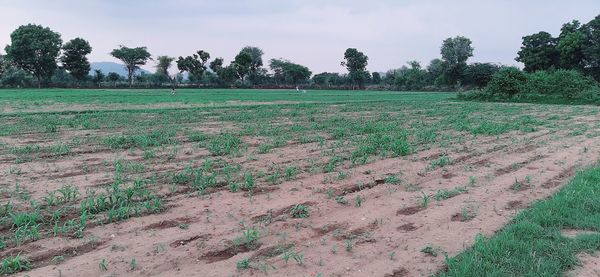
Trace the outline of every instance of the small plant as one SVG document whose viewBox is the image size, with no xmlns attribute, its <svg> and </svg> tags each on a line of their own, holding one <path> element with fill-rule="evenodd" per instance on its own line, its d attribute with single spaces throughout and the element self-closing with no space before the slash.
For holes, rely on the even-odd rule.
<svg viewBox="0 0 600 277">
<path fill-rule="evenodd" d="M 387 184 L 392 184 L 397 185 L 402 183 L 401 179 L 396 175 L 390 175 L 385 178 L 384 181 Z"/>
<path fill-rule="evenodd" d="M 236 263 L 236 268 L 239 269 L 246 269 L 250 267 L 250 262 L 249 258 L 244 258 Z"/>
<path fill-rule="evenodd" d="M 296 205 L 294 205 L 290 211 L 290 216 L 291 214 L 292 218 L 308 218 L 310 215 L 309 209 L 306 205 L 298 204 Z"/>
<path fill-rule="evenodd" d="M 32 265 L 30 261 L 25 257 L 20 255 L 15 255 L 17 256 L 12 256 L 4 258 L 1 262 L 0 269 L 0 273 L 5 274 L 11 274 L 19 272 L 28 270 L 32 268 Z"/>
<path fill-rule="evenodd" d="M 335 199 L 336 202 L 343 205 L 347 205 L 348 203 L 348 202 L 344 197 L 344 196 L 339 195 L 341 196 L 336 196 Z"/>
<path fill-rule="evenodd" d="M 108 269 L 108 261 L 106 259 L 102 259 L 100 263 L 99 264 L 99 269 L 102 271 L 107 271 Z"/>
<path fill-rule="evenodd" d="M 443 156 L 431 162 L 430 165 L 429 169 L 431 170 L 435 170 L 436 168 L 440 168 L 445 166 L 451 164 L 451 161 L 449 157 L 447 156 Z"/>
<path fill-rule="evenodd" d="M 421 252 L 432 256 L 435 257 L 437 257 L 438 254 L 436 249 L 435 249 L 431 246 L 427 246 L 422 249 L 421 248 Z"/>
<path fill-rule="evenodd" d="M 346 240 L 345 241 L 345 245 L 346 251 L 351 252 L 354 248 L 355 242 L 353 240 L 349 239 L 348 239 Z"/>
<path fill-rule="evenodd" d="M 130 263 L 130 270 L 132 270 L 132 271 L 136 269 L 138 267 L 138 263 L 136 259 L 134 258 L 133 257 Z"/>
<path fill-rule="evenodd" d="M 396 258 L 396 252 L 393 251 L 389 253 L 389 256 L 390 260 L 394 261 Z"/>
<path fill-rule="evenodd" d="M 182 224 L 179 224 L 179 228 L 183 230 L 187 230 L 189 229 L 189 225 L 184 223 L 180 223 Z"/>
<path fill-rule="evenodd" d="M 247 246 L 245 247 L 251 248 L 256 245 L 256 244 L 260 238 L 260 234 L 258 230 L 252 227 L 250 227 L 245 231 L 243 232 L 242 237 L 243 239 L 243 243 Z"/>
<path fill-rule="evenodd" d="M 364 198 L 363 198 L 359 195 L 357 195 L 355 199 L 355 206 L 357 207 L 361 207 L 363 202 L 364 202 Z"/>
<path fill-rule="evenodd" d="M 430 196 L 426 194 L 423 192 L 422 191 L 421 202 L 421 207 L 423 208 L 427 208 L 429 204 L 430 200 Z"/>
<path fill-rule="evenodd" d="M 515 178 L 515 182 L 512 184 L 510 188 L 515 191 L 519 191 L 523 189 L 525 185 L 522 182 L 518 181 L 519 180 Z"/>
<path fill-rule="evenodd" d="M 303 265 L 304 263 L 304 257 L 302 253 L 295 253 L 295 255 L 293 257 L 295 261 L 296 261 L 298 265 Z"/>
<path fill-rule="evenodd" d="M 54 264 L 58 264 L 62 263 L 65 259 L 65 257 L 61 255 L 57 256 L 54 256 L 52 259 L 52 263 Z"/>
<path fill-rule="evenodd" d="M 457 187 L 451 190 L 444 189 L 440 190 L 437 191 L 434 197 L 437 201 L 440 201 L 448 199 L 456 196 L 460 194 L 468 192 L 466 191 L 468 190 L 464 187 Z"/>
</svg>

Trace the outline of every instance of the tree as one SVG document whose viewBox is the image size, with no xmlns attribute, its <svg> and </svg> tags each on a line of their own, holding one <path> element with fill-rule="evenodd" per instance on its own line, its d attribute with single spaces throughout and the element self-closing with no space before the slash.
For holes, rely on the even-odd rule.
<svg viewBox="0 0 600 277">
<path fill-rule="evenodd" d="M 177 66 L 180 72 L 189 72 L 189 79 L 196 81 L 200 85 L 203 75 L 206 70 L 206 63 L 210 58 L 210 53 L 200 50 L 191 56 L 183 57 L 180 56 L 177 61 Z"/>
<path fill-rule="evenodd" d="M 372 75 L 372 80 L 373 84 L 377 84 L 377 85 L 381 83 L 382 79 L 381 80 L 381 76 L 379 72 L 373 72 Z"/>
<path fill-rule="evenodd" d="M 245 46 L 247 47 L 242 48 L 240 52 L 244 52 L 250 54 L 251 60 L 248 66 L 248 76 L 251 82 L 256 83 L 261 76 L 264 71 L 260 69 L 263 65 L 263 61 L 262 58 L 263 54 L 263 50 L 257 47 L 249 46 Z"/>
<path fill-rule="evenodd" d="M 90 64 L 86 56 L 91 53 L 92 49 L 89 43 L 85 40 L 81 38 L 76 38 L 69 41 L 62 47 L 63 50 L 63 54 L 60 59 L 62 63 L 64 69 L 68 71 L 73 77 L 79 81 L 84 80 L 88 75 L 90 71 Z"/>
<path fill-rule="evenodd" d="M 563 25 L 556 48 L 560 57 L 560 68 L 584 70 L 584 51 L 587 42 L 585 34 L 581 29 L 578 21 L 574 21 Z"/>
<path fill-rule="evenodd" d="M 518 56 L 515 60 L 524 64 L 524 70 L 527 72 L 533 72 L 539 70 L 545 70 L 558 67 L 560 58 L 558 50 L 556 49 L 557 39 L 552 37 L 552 35 L 546 32 L 540 32 L 535 34 L 523 37 L 521 49 L 518 53 Z"/>
<path fill-rule="evenodd" d="M 156 74 L 160 76 L 165 76 L 169 81 L 170 79 L 168 69 L 172 66 L 172 62 L 176 59 L 174 57 L 164 56 L 158 56 L 157 59 L 158 62 L 156 66 Z"/>
<path fill-rule="evenodd" d="M 341 62 L 341 65 L 346 67 L 349 73 L 349 78 L 353 85 L 358 85 L 359 88 L 363 88 L 366 81 L 370 75 L 366 68 L 368 64 L 368 57 L 363 53 L 354 48 L 348 48 L 344 54 L 344 59 L 346 60 Z"/>
<path fill-rule="evenodd" d="M 223 68 L 224 61 L 223 58 L 220 57 L 215 59 L 209 64 L 209 67 L 214 73 L 219 74 L 219 73 Z"/>
<path fill-rule="evenodd" d="M 583 28 L 586 38 L 586 45 L 584 50 L 583 48 L 583 53 L 584 57 L 583 62 L 586 72 L 592 76 L 597 80 L 600 81 L 600 15 L 589 22 L 583 26 Z"/>
<path fill-rule="evenodd" d="M 241 52 L 237 54 L 234 60 L 230 66 L 231 66 L 236 75 L 240 81 L 244 82 L 247 76 L 251 73 L 251 69 L 253 61 L 252 55 L 249 52 L 245 51 L 241 51 Z"/>
<path fill-rule="evenodd" d="M 444 67 L 444 75 L 445 79 L 449 84 L 453 85 L 462 80 L 467 64 L 467 59 L 473 56 L 473 48 L 471 45 L 471 40 L 462 36 L 458 36 L 453 38 L 448 38 L 443 41 L 441 48 L 441 54 Z"/>
<path fill-rule="evenodd" d="M 273 77 L 277 83 L 289 84 L 296 85 L 308 81 L 312 73 L 307 67 L 291 62 L 287 60 L 279 59 L 272 59 L 269 66 L 274 73 Z"/>
<path fill-rule="evenodd" d="M 435 59 L 431 60 L 429 65 L 427 67 L 428 83 L 436 85 L 444 84 L 447 83 L 444 78 L 444 74 L 446 70 L 445 67 L 445 63 L 440 59 Z"/>
<path fill-rule="evenodd" d="M 140 69 L 140 66 L 145 65 L 148 60 L 152 60 L 151 55 L 148 51 L 146 47 L 140 47 L 130 48 L 122 45 L 118 48 L 113 50 L 110 54 L 123 62 L 128 72 L 128 79 L 132 87 L 134 79 L 133 77 L 136 71 Z"/>
<path fill-rule="evenodd" d="M 500 66 L 490 63 L 474 63 L 467 66 L 465 74 L 465 83 L 474 85 L 480 88 L 485 87 L 491 79 L 494 74 L 500 70 Z"/>
<path fill-rule="evenodd" d="M 93 83 L 97 86 L 105 79 L 105 76 L 101 70 L 97 69 L 93 71 L 95 72 L 95 74 L 92 79 Z"/>
<path fill-rule="evenodd" d="M 117 81 L 119 81 L 121 77 L 118 73 L 113 72 L 109 72 L 106 78 L 106 79 L 113 83 L 113 86 L 117 87 L 116 86 Z"/>
<path fill-rule="evenodd" d="M 62 40 L 60 34 L 40 25 L 27 24 L 19 27 L 11 33 L 11 45 L 6 46 L 5 50 L 9 59 L 18 67 L 34 75 L 38 82 L 38 87 L 41 87 L 42 80 L 50 78 L 53 74 L 57 67 L 56 62 L 61 48 Z"/>
</svg>

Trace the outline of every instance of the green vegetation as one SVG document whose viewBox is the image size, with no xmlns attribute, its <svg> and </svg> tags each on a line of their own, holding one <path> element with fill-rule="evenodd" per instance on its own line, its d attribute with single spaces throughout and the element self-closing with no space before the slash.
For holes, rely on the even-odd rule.
<svg viewBox="0 0 600 277">
<path fill-rule="evenodd" d="M 600 233 L 579 235 L 574 238 L 563 237 L 560 230 L 569 229 L 600 231 L 600 206 L 597 200 L 600 194 L 600 168 L 596 167 L 578 173 L 574 179 L 551 198 L 537 202 L 530 208 L 519 214 L 512 222 L 491 238 L 477 237 L 472 248 L 453 258 L 448 259 L 448 271 L 437 274 L 440 276 L 560 276 L 566 271 L 578 265 L 577 254 L 583 252 L 591 252 L 600 250 Z"/>
</svg>

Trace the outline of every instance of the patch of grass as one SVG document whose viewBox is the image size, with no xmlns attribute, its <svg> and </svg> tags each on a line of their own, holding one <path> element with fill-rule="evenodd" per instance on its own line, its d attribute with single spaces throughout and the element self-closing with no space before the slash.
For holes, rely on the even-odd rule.
<svg viewBox="0 0 600 277">
<path fill-rule="evenodd" d="M 214 155 L 220 156 L 227 155 L 238 154 L 242 151 L 243 145 L 242 140 L 238 137 L 232 134 L 224 133 L 226 134 L 221 134 L 209 140 L 207 147 L 210 153 Z"/>
<path fill-rule="evenodd" d="M 572 229 L 600 231 L 600 203 L 598 199 L 600 195 L 600 166 L 580 172 L 565 186 L 551 198 L 538 202 L 528 209 L 522 212 L 498 233 L 493 237 L 488 239 L 480 235 L 476 239 L 472 248 L 455 257 L 448 259 L 448 270 L 440 273 L 436 276 L 561 276 L 566 271 L 573 268 L 579 264 L 577 253 L 596 251 L 600 250 L 600 234 L 594 234 L 580 235 L 574 238 L 568 238 L 561 235 L 561 229 Z"/>
<path fill-rule="evenodd" d="M 28 270 L 32 268 L 32 265 L 30 261 L 25 257 L 20 255 L 15 255 L 17 256 L 12 256 L 4 258 L 0 263 L 0 273 L 3 274 L 11 274 L 19 272 Z"/>
<path fill-rule="evenodd" d="M 469 191 L 464 187 L 457 187 L 455 188 L 450 190 L 446 189 L 438 190 L 435 195 L 434 198 L 438 201 L 440 201 L 448 199 L 464 193 L 466 193 Z"/>
</svg>

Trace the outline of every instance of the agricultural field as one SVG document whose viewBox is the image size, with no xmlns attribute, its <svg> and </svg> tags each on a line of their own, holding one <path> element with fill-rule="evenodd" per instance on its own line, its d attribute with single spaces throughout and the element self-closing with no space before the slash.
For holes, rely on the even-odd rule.
<svg viewBox="0 0 600 277">
<path fill-rule="evenodd" d="M 6 90 L 0 91 L 0 264 L 0 273 L 41 276 L 427 276 L 444 273 L 448 259 L 469 250 L 482 236 L 490 238 L 536 201 L 552 196 L 580 170 L 597 163 L 600 150 L 599 106 L 583 106 L 469 102 L 457 101 L 452 93 L 414 93 L 359 91 L 212 90 L 180 90 L 172 97 L 168 90 Z M 589 264 L 599 263 L 589 255 Z"/>
</svg>

